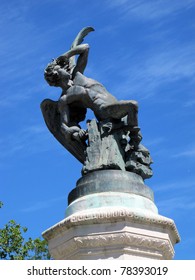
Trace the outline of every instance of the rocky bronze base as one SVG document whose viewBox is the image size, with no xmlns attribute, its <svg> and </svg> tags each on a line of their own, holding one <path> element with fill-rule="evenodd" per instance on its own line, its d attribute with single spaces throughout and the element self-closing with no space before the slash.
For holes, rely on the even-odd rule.
<svg viewBox="0 0 195 280">
<path fill-rule="evenodd" d="M 76 184 L 76 188 L 71 191 L 68 197 L 68 204 L 72 203 L 75 200 L 84 196 L 93 194 L 97 193 L 110 192 L 118 192 L 139 195 L 147 198 L 154 202 L 153 191 L 149 187 L 144 184 L 142 177 L 134 173 L 125 171 L 117 170 L 101 170 L 97 171 L 91 172 L 83 176 L 78 180 Z"/>
<path fill-rule="evenodd" d="M 99 170 L 87 174 L 82 177 L 77 181 L 76 188 L 71 191 L 68 197 L 68 207 L 66 211 L 66 216 L 70 215 L 82 210 L 91 209 L 105 207 L 126 207 L 130 209 L 141 209 L 146 211 L 150 211 L 154 213 L 159 213 L 154 203 L 154 199 L 153 192 L 149 187 L 144 184 L 142 177 L 134 173 L 125 171 L 117 170 Z"/>
</svg>

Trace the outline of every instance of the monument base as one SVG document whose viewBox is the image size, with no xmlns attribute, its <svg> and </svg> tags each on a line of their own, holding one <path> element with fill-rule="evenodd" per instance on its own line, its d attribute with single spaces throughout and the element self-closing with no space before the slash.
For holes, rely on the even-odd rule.
<svg viewBox="0 0 195 280">
<path fill-rule="evenodd" d="M 132 260 L 139 259 L 149 259 L 168 260 L 173 258 L 174 254 L 174 244 L 179 242 L 179 236 L 174 221 L 165 217 L 147 212 L 132 211 L 127 208 L 121 208 L 108 207 L 104 208 L 88 210 L 76 213 L 66 218 L 43 233 L 43 237 L 49 242 L 49 250 L 52 257 L 57 260 L 81 260 L 116 259 Z"/>
<path fill-rule="evenodd" d="M 81 259 L 86 260 L 109 259 L 161 259 L 163 260 L 172 259 L 174 255 L 174 244 L 179 242 L 179 235 L 173 220 L 167 218 L 159 215 L 158 210 L 155 204 L 152 190 L 144 184 L 143 180 L 139 175 L 129 172 L 117 170 L 103 170 L 89 173 L 78 180 L 76 188 L 71 191 L 68 198 L 69 205 L 66 210 L 66 218 L 43 233 L 43 237 L 48 241 L 50 254 L 54 259 L 61 260 Z"/>
</svg>

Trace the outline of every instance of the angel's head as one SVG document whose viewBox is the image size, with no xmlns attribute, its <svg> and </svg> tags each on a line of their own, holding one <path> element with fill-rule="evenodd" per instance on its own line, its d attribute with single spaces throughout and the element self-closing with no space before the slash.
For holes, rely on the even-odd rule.
<svg viewBox="0 0 195 280">
<path fill-rule="evenodd" d="M 70 72 L 69 74 L 68 69 L 64 64 L 63 68 L 56 60 L 54 60 L 50 63 L 49 63 L 44 72 L 44 76 L 46 81 L 47 81 L 50 86 L 60 87 L 64 89 L 68 88 L 68 84 L 70 80 Z"/>
</svg>

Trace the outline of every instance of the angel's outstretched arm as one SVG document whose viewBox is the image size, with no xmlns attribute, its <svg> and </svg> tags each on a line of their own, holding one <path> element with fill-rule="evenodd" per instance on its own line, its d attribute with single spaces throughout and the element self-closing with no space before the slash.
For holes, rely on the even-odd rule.
<svg viewBox="0 0 195 280">
<path fill-rule="evenodd" d="M 79 72 L 83 74 L 84 71 L 86 67 L 88 59 L 89 47 L 89 45 L 88 44 L 85 44 L 81 45 L 78 46 L 84 46 L 82 47 L 83 49 L 82 54 L 81 52 L 77 60 L 76 66 L 75 66 L 72 74 L 72 78 L 73 80 L 77 72 Z"/>
</svg>

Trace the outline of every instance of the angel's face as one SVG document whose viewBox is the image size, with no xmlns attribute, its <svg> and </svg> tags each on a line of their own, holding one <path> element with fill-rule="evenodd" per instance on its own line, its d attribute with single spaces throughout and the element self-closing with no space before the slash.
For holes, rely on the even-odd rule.
<svg viewBox="0 0 195 280">
<path fill-rule="evenodd" d="M 63 89 L 68 87 L 68 83 L 70 79 L 70 74 L 63 68 L 56 64 L 52 63 L 50 64 L 49 64 L 45 70 L 45 78 L 49 85 L 52 86 L 58 87 L 62 87 Z"/>
</svg>

